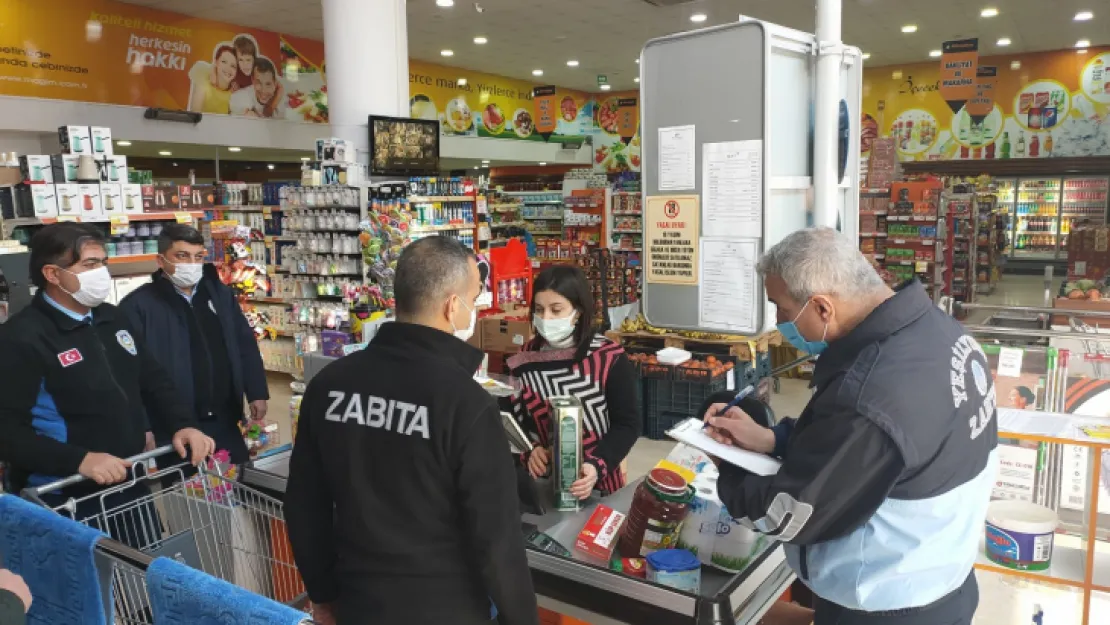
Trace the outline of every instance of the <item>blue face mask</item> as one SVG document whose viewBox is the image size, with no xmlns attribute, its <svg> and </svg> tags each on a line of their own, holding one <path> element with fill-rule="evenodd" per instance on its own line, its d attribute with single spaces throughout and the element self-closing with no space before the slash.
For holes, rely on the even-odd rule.
<svg viewBox="0 0 1110 625">
<path fill-rule="evenodd" d="M 796 322 L 810 302 L 808 300 L 793 321 L 781 323 L 777 324 L 777 328 L 784 338 L 797 349 L 805 353 L 816 355 L 821 353 L 828 347 L 828 343 L 824 339 L 827 332 L 827 322 L 823 331 L 822 340 L 818 341 L 808 341 L 801 334 L 796 325 Z"/>
</svg>

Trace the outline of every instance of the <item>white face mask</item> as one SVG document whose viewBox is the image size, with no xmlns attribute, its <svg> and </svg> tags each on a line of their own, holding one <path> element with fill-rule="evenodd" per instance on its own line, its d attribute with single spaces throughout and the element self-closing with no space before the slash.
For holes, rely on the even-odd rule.
<svg viewBox="0 0 1110 625">
<path fill-rule="evenodd" d="M 460 304 L 470 310 L 470 317 L 469 326 L 465 329 L 457 329 L 454 325 L 454 320 L 451 321 L 454 332 L 454 336 L 465 342 L 469 340 L 473 335 L 476 323 L 476 307 L 467 306 L 460 297 Z"/>
<path fill-rule="evenodd" d="M 537 331 L 552 347 L 561 349 L 571 347 L 574 341 L 573 335 L 576 327 L 577 311 L 568 317 L 548 319 L 544 319 L 537 315 L 533 314 L 533 322 Z"/>
<path fill-rule="evenodd" d="M 166 262 L 173 265 L 174 269 L 174 273 L 168 276 L 172 283 L 179 288 L 190 288 L 196 285 L 201 279 L 203 275 L 203 263 L 172 263 L 166 258 Z"/>
<path fill-rule="evenodd" d="M 63 270 L 77 277 L 79 285 L 77 292 L 69 293 L 79 304 L 93 309 L 107 300 L 112 288 L 112 278 L 106 266 L 102 266 L 96 269 L 79 273 Z M 59 284 L 59 288 L 65 289 Z"/>
</svg>

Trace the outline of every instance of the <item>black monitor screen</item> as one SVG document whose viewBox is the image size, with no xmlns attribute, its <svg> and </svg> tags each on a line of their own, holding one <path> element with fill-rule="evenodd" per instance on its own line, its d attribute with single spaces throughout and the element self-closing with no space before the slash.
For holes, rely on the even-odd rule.
<svg viewBox="0 0 1110 625">
<path fill-rule="evenodd" d="M 371 175 L 433 175 L 438 173 L 440 149 L 439 121 L 375 116 L 370 116 L 368 122 L 371 157 Z"/>
</svg>

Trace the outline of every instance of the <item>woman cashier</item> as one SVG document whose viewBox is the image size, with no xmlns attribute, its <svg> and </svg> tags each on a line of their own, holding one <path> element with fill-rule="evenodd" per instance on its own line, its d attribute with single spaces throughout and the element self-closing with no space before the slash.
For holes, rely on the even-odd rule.
<svg viewBox="0 0 1110 625">
<path fill-rule="evenodd" d="M 529 472 L 534 478 L 547 474 L 551 460 L 552 430 L 549 399 L 558 396 L 572 396 L 580 400 L 583 408 L 583 447 L 585 458 L 579 478 L 569 491 L 581 500 L 587 498 L 595 488 L 605 496 L 622 488 L 626 481 L 621 464 L 641 433 L 641 416 L 637 408 L 635 372 L 620 346 L 596 334 L 594 326 L 594 301 L 591 287 L 581 269 L 571 266 L 555 266 L 542 271 L 535 280 L 532 303 L 533 323 L 537 336 L 518 353 L 507 360 L 512 375 L 522 380 L 523 390 L 511 399 L 511 413 L 537 444 L 526 460 Z"/>
</svg>

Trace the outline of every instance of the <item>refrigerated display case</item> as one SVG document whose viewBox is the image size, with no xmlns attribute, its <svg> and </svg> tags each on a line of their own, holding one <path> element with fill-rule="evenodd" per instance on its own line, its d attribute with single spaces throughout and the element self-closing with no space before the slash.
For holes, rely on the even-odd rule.
<svg viewBox="0 0 1110 625">
<path fill-rule="evenodd" d="M 1019 180 L 1015 199 L 1015 213 L 1012 257 L 1016 259 L 1054 261 L 1058 248 L 1058 216 L 1061 192 L 1061 181 L 1057 178 L 1031 178 Z"/>
<path fill-rule="evenodd" d="M 1105 224 L 1108 193 L 1108 180 L 1104 177 L 1076 177 L 1064 179 L 1061 209 L 1061 237 L 1060 246 L 1061 250 L 1066 249 L 1067 237 L 1072 227 L 1078 224 L 1097 226 Z"/>
<path fill-rule="evenodd" d="M 1106 176 L 1084 177 L 1050 177 L 997 179 L 999 214 L 1008 216 L 1009 226 L 1006 233 L 1007 247 L 1006 255 L 1012 259 L 1022 261 L 1056 261 L 1064 259 L 1067 236 L 1073 226 L 1085 220 L 1091 224 L 1106 224 L 1107 199 L 1110 182 Z"/>
<path fill-rule="evenodd" d="M 1017 178 L 998 178 L 996 181 L 998 212 L 1002 217 L 1006 225 L 1005 234 L 1006 246 L 1002 253 L 1007 256 L 1011 255 L 1013 250 L 1014 208 Z"/>
</svg>

